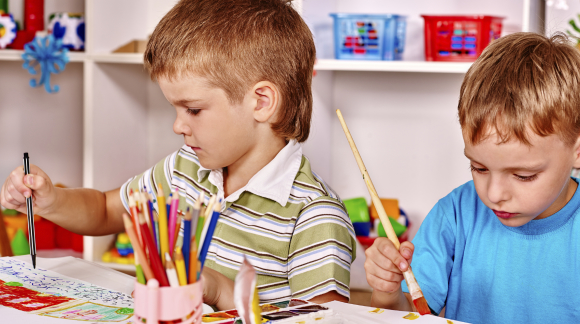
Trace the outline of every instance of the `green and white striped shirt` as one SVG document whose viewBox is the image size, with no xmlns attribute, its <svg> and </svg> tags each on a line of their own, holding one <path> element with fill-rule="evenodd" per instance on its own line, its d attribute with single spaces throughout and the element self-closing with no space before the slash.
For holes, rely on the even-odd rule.
<svg viewBox="0 0 580 324">
<path fill-rule="evenodd" d="M 354 258 L 356 244 L 354 230 L 340 198 L 311 170 L 309 161 L 302 153 L 301 145 L 291 140 L 273 160 L 255 175 L 246 186 L 225 198 L 221 214 L 208 253 L 205 265 L 234 280 L 245 255 L 256 270 L 260 303 L 276 302 L 293 298 L 309 299 L 333 290 L 349 299 L 350 266 Z M 201 190 L 206 193 L 206 204 L 210 193 L 223 197 L 223 174 L 221 170 L 209 170 L 202 167 L 194 151 L 184 145 L 180 150 L 172 154 L 150 169 L 126 182 L 121 189 L 121 197 L 127 210 L 129 190 L 143 190 L 145 186 L 155 196 L 157 184 L 179 191 L 180 197 L 179 211 L 193 205 Z"/>
</svg>

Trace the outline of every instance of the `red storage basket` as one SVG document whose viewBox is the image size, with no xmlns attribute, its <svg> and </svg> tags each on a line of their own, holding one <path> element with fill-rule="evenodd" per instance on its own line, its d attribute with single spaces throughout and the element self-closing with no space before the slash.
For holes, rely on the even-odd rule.
<svg viewBox="0 0 580 324">
<path fill-rule="evenodd" d="M 471 62 L 475 61 L 490 42 L 500 37 L 502 28 L 503 17 L 487 16 L 435 16 L 423 15 L 425 26 L 425 55 L 426 61 L 442 61 Z"/>
</svg>

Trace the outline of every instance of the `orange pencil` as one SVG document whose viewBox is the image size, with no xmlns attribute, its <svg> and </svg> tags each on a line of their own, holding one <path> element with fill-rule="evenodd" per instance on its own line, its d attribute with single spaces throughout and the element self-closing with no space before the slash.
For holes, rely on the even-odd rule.
<svg viewBox="0 0 580 324">
<path fill-rule="evenodd" d="M 137 236 L 132 222 L 129 216 L 125 212 L 123 215 L 123 219 L 126 231 L 128 235 L 135 253 L 138 258 L 140 264 L 142 268 L 146 278 L 148 280 L 155 278 L 152 270 L 147 262 L 147 259 Z"/>
<path fill-rule="evenodd" d="M 129 196 L 129 204 L 131 215 L 139 241 L 143 247 L 143 241 L 139 225 L 138 216 L 138 212 L 137 205 L 135 199 L 133 190 L 131 188 Z"/>
</svg>

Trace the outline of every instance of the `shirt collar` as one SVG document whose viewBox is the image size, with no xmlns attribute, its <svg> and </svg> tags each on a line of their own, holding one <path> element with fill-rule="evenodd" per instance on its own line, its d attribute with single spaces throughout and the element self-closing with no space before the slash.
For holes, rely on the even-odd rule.
<svg viewBox="0 0 580 324">
<path fill-rule="evenodd" d="M 276 155 L 277 156 L 253 176 L 246 185 L 224 199 L 223 178 L 223 169 L 211 170 L 200 165 L 197 175 L 200 183 L 207 173 L 209 173 L 208 181 L 218 188 L 217 199 L 221 198 L 228 202 L 233 202 L 237 200 L 243 192 L 247 191 L 262 197 L 274 200 L 282 206 L 286 205 L 289 198 L 293 183 L 300 167 L 302 159 L 302 145 L 293 139 Z"/>
</svg>

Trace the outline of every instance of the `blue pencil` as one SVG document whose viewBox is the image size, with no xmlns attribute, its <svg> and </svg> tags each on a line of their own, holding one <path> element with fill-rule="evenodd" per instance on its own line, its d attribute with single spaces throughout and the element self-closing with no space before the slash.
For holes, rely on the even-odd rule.
<svg viewBox="0 0 580 324">
<path fill-rule="evenodd" d="M 201 247 L 198 259 L 199 259 L 201 266 L 198 270 L 197 279 L 199 280 L 207 255 L 217 223 L 221 213 L 221 198 L 220 201 L 214 204 L 213 212 L 209 221 L 209 225 L 203 241 Z"/>
</svg>

